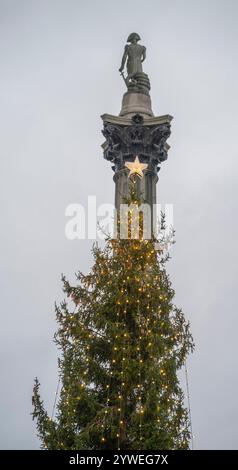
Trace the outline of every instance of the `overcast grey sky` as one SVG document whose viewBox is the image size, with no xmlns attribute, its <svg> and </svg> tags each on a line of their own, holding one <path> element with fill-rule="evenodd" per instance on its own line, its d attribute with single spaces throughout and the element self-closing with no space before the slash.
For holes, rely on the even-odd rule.
<svg viewBox="0 0 238 470">
<path fill-rule="evenodd" d="M 176 303 L 183 308 L 190 322 L 197 348 L 189 363 L 189 375 L 195 448 L 237 449 L 238 435 L 238 405 L 237 288 L 238 266 L 237 251 L 238 147 L 237 143 L 238 103 L 238 2 L 234 0 L 139 0 L 129 2 L 125 0 L 0 0 L 0 72 L 1 282 L 1 325 L 0 448 L 35 449 L 40 447 L 30 415 L 33 378 L 37 375 L 42 383 L 42 390 L 48 409 L 52 409 L 57 380 L 57 351 L 52 339 L 55 328 L 54 301 L 62 299 L 60 276 L 63 271 L 72 281 L 77 270 L 88 271 L 92 261 L 90 250 L 92 241 L 66 240 L 64 233 L 66 205 L 71 202 L 86 203 L 88 195 L 97 195 L 98 203 L 114 201 L 114 186 L 110 166 L 102 157 L 101 113 L 119 114 L 124 85 L 118 71 L 126 38 L 134 30 L 138 31 L 148 51 L 144 69 L 150 78 L 154 115 L 170 114 L 174 116 L 168 161 L 162 165 L 158 189 L 160 203 L 173 203 L 177 243 L 171 251 L 172 259 L 168 266 L 176 293 Z"/>
</svg>

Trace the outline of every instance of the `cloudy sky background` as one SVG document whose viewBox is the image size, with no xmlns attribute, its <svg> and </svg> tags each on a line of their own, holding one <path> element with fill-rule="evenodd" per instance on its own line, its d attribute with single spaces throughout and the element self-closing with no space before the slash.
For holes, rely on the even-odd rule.
<svg viewBox="0 0 238 470">
<path fill-rule="evenodd" d="M 0 447 L 6 449 L 38 449 L 39 443 L 30 416 L 33 379 L 37 374 L 42 384 L 42 392 L 48 411 L 52 410 L 57 381 L 57 351 L 52 339 L 55 328 L 54 300 L 62 300 L 60 276 L 63 271 L 72 281 L 77 270 L 88 271 L 92 261 L 90 250 L 92 241 L 68 241 L 64 234 L 66 204 L 74 202 L 86 204 L 88 195 L 96 195 L 98 203 L 114 202 L 114 186 L 110 165 L 102 157 L 101 113 L 119 114 L 124 85 L 118 71 L 126 38 L 131 31 L 138 30 L 147 49 L 147 59 L 143 68 L 150 78 L 154 115 L 170 114 L 174 115 L 169 157 L 161 169 L 158 192 L 160 202 L 174 204 L 174 216 L 177 242 L 171 252 L 172 258 L 168 266 L 176 293 L 176 303 L 183 308 L 190 322 L 197 349 L 189 361 L 189 375 L 195 448 L 237 449 L 238 423 L 237 284 L 238 270 L 237 247 L 238 226 L 237 217 L 237 172 L 238 76 L 237 45 L 238 3 L 234 0 L 150 0 L 146 1 L 106 0 L 0 0 L 0 135 L 1 249 L 0 428 Z"/>
</svg>

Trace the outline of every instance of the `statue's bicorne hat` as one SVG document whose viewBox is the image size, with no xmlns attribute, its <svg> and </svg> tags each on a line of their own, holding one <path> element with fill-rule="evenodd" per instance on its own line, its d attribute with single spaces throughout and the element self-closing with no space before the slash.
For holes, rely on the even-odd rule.
<svg viewBox="0 0 238 470">
<path fill-rule="evenodd" d="M 132 42 L 133 39 L 136 38 L 138 42 L 140 39 L 141 41 L 141 39 L 138 33 L 132 32 L 134 33 L 131 33 L 128 37 L 127 42 Z"/>
</svg>

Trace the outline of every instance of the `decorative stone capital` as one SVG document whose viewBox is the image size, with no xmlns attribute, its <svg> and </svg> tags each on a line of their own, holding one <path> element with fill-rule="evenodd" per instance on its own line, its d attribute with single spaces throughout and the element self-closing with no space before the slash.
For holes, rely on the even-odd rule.
<svg viewBox="0 0 238 470">
<path fill-rule="evenodd" d="M 145 119 L 142 114 L 137 113 L 124 123 L 122 118 L 115 117 L 106 115 L 102 116 L 104 124 L 104 127 L 102 132 L 106 140 L 102 146 L 105 159 L 113 163 L 113 170 L 116 172 L 122 170 L 125 165 L 125 161 L 133 161 L 137 155 L 142 163 L 148 163 L 148 170 L 157 175 L 160 164 L 167 159 L 169 146 L 166 142 L 170 135 L 170 126 L 171 116 L 167 116 L 167 119 L 156 118 Z"/>
</svg>

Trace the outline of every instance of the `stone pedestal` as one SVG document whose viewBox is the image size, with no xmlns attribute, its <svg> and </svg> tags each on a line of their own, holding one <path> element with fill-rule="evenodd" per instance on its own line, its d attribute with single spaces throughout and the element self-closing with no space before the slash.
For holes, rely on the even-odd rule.
<svg viewBox="0 0 238 470">
<path fill-rule="evenodd" d="M 151 99 L 149 95 L 141 93 L 134 93 L 128 92 L 124 94 L 122 102 L 122 107 L 120 112 L 120 116 L 128 116 L 132 117 L 134 114 L 138 113 L 144 116 L 144 118 L 153 116 L 153 113 L 151 107 Z"/>
</svg>

